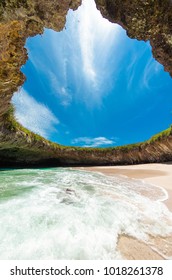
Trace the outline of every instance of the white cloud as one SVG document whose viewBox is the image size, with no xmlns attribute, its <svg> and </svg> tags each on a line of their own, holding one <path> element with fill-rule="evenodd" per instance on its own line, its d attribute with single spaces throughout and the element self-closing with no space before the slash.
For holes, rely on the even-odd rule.
<svg viewBox="0 0 172 280">
<path fill-rule="evenodd" d="M 150 83 L 151 79 L 155 76 L 154 75 L 158 74 L 158 73 L 161 69 L 161 65 L 156 61 L 155 60 L 153 57 L 151 57 L 145 67 L 143 76 L 142 85 L 145 87 L 149 89 L 150 87 Z"/>
<path fill-rule="evenodd" d="M 105 70 L 104 69 L 104 65 L 107 61 L 107 56 L 114 42 L 114 36 L 118 36 L 120 28 L 119 26 L 111 23 L 105 19 L 103 19 L 101 14 L 96 8 L 94 0 L 83 0 L 82 6 L 78 10 L 78 14 L 79 26 L 78 31 L 81 54 L 83 66 L 83 71 L 87 80 L 91 84 L 92 88 L 92 101 L 99 101 L 102 97 L 100 92 L 99 85 L 101 81 L 102 77 L 100 77 L 100 63 L 101 65 L 101 69 Z M 94 60 L 98 51 L 100 55 L 98 58 L 99 62 Z M 115 49 L 115 46 L 112 47 Z M 120 40 L 116 40 L 117 42 Z"/>
<path fill-rule="evenodd" d="M 96 7 L 94 0 L 83 0 L 82 4 L 77 11 L 70 11 L 67 17 L 66 29 L 62 32 L 60 38 L 54 31 L 46 30 L 45 35 L 39 38 L 41 43 L 37 42 L 40 51 L 36 55 L 32 55 L 32 51 L 29 51 L 29 57 L 38 73 L 41 77 L 42 72 L 49 80 L 49 88 L 54 95 L 58 98 L 59 102 L 62 106 L 67 106 L 71 105 L 73 99 L 81 100 L 89 107 L 98 106 L 102 105 L 103 97 L 108 94 L 107 88 L 105 89 L 104 83 L 110 75 L 109 74 L 107 63 L 113 46 L 113 51 L 115 54 L 116 47 L 120 45 L 119 35 L 121 30 L 118 25 L 110 23 L 108 20 L 104 19 Z M 71 91 L 71 85 L 75 85 L 76 89 Z M 47 89 L 46 81 L 42 80 L 41 79 L 41 83 L 44 83 Z M 84 96 L 82 97 L 81 91 L 82 89 Z M 44 38 L 48 38 L 48 42 Z M 49 51 L 47 54 L 47 48 Z"/>
<path fill-rule="evenodd" d="M 98 137 L 94 138 L 86 137 L 81 137 L 74 139 L 72 142 L 72 144 L 78 144 L 79 146 L 90 147 L 98 147 L 106 145 L 111 145 L 116 143 L 114 138 L 108 139 L 105 137 Z"/>
<path fill-rule="evenodd" d="M 79 18 L 80 22 L 79 27 L 79 37 L 81 52 L 83 65 L 83 69 L 86 76 L 89 79 L 95 84 L 96 80 L 96 71 L 94 63 L 94 57 L 93 53 L 94 43 L 94 39 L 92 27 L 92 22 L 90 21 L 91 15 L 91 10 L 93 7 L 92 0 L 86 0 L 88 1 L 83 1 L 82 7 L 80 10 L 80 14 Z"/>
<path fill-rule="evenodd" d="M 16 119 L 25 127 L 36 133 L 37 133 L 42 136 L 47 138 L 51 133 L 52 132 L 56 131 L 56 125 L 59 124 L 59 121 L 51 111 L 45 105 L 38 102 L 32 97 L 24 90 L 22 89 L 19 93 L 15 93 L 12 99 L 12 103 L 13 103 L 16 109 L 15 114 Z"/>
<path fill-rule="evenodd" d="M 136 70 L 138 59 L 138 57 L 136 53 L 132 58 L 131 63 L 128 65 L 126 70 L 127 70 L 128 79 L 127 88 L 128 90 L 132 88 L 133 84 L 133 81 L 135 77 Z"/>
<path fill-rule="evenodd" d="M 51 87 L 53 91 L 52 91 L 59 100 L 61 105 L 66 107 L 70 105 L 72 101 L 72 95 L 67 89 L 64 83 L 64 87 L 63 85 L 62 87 L 58 80 L 57 76 L 51 71 L 50 71 L 46 74 L 50 77 L 49 78 L 51 85 Z"/>
<path fill-rule="evenodd" d="M 61 87 L 60 92 L 59 90 L 59 94 L 61 99 L 61 104 L 64 106 L 69 106 L 71 104 L 72 100 L 72 95 L 68 93 L 67 89 L 65 87 Z"/>
</svg>

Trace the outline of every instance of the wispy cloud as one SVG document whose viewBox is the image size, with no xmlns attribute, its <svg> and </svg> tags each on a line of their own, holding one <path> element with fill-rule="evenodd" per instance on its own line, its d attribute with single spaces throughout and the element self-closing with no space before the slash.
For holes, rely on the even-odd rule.
<svg viewBox="0 0 172 280">
<path fill-rule="evenodd" d="M 66 107 L 70 105 L 72 101 L 72 95 L 68 88 L 68 79 L 69 79 L 67 71 L 69 61 L 67 57 L 67 54 L 63 46 L 63 44 L 57 45 L 58 34 L 50 30 L 46 30 L 46 36 L 48 40 L 43 37 L 35 39 L 37 44 L 38 44 L 39 50 L 37 53 L 37 49 L 33 56 L 31 49 L 33 48 L 28 47 L 29 59 L 36 70 L 38 79 L 43 76 L 44 78 L 39 80 L 41 83 L 45 83 L 45 87 L 47 92 L 51 92 L 59 101 L 62 106 Z M 50 50 L 47 54 L 47 47 Z M 47 40 L 50 43 L 47 46 Z M 51 52 L 51 56 L 50 53 L 48 53 Z M 41 45 L 40 43 L 41 40 Z M 60 67 L 60 72 L 59 70 Z"/>
<path fill-rule="evenodd" d="M 142 86 L 146 87 L 148 90 L 150 87 L 150 82 L 151 80 L 155 75 L 156 74 L 161 70 L 162 66 L 156 61 L 155 60 L 153 57 L 151 57 L 145 67 L 142 81 Z"/>
<path fill-rule="evenodd" d="M 15 93 L 12 99 L 12 103 L 13 103 L 16 109 L 15 114 L 16 119 L 25 127 L 36 133 L 37 133 L 42 136 L 47 138 L 51 133 L 56 131 L 56 127 L 59 123 L 59 121 L 51 111 L 43 104 L 38 102 L 32 97 L 23 89 L 18 93 Z"/>
<path fill-rule="evenodd" d="M 49 30 L 45 30 L 45 35 L 36 39 L 36 42 L 39 47 L 39 51 L 35 51 L 37 55 L 31 55 L 32 43 L 30 47 L 29 57 L 38 74 L 43 75 L 49 79 L 48 90 L 58 98 L 60 104 L 66 107 L 72 104 L 72 101 L 76 100 L 80 102 L 85 103 L 88 108 L 101 107 L 104 96 L 109 92 L 107 88 L 110 74 L 109 63 L 110 52 L 115 53 L 116 47 L 120 45 L 119 34 L 120 36 L 121 29 L 118 25 L 110 23 L 108 20 L 104 19 L 96 7 L 94 0 L 83 0 L 82 4 L 77 11 L 74 12 L 70 11 L 67 17 L 66 29 L 58 34 Z M 47 54 L 47 49 L 49 50 Z"/>
<path fill-rule="evenodd" d="M 97 77 L 94 61 L 94 56 L 93 52 L 94 48 L 94 34 L 92 31 L 92 25 L 90 13 L 92 8 L 94 9 L 92 0 L 86 0 L 88 1 L 83 1 L 82 8 L 80 9 L 79 22 L 80 20 L 79 27 L 79 40 L 80 44 L 81 52 L 83 67 L 84 72 L 86 76 L 86 78 L 90 79 L 94 86 L 96 85 L 96 75 Z"/>
<path fill-rule="evenodd" d="M 52 92 L 60 102 L 61 105 L 65 107 L 69 106 L 71 104 L 72 100 L 72 96 L 71 92 L 69 92 L 65 84 L 65 82 L 63 86 L 59 81 L 57 77 L 52 71 L 48 71 L 47 74 L 48 75 L 51 86 Z"/>
<path fill-rule="evenodd" d="M 133 81 L 135 77 L 136 67 L 137 69 L 138 56 L 139 55 L 135 54 L 132 59 L 130 64 L 128 65 L 126 70 L 127 70 L 128 79 L 127 88 L 129 91 L 133 85 Z"/>
<path fill-rule="evenodd" d="M 80 138 L 75 138 L 72 142 L 72 144 L 78 144 L 79 146 L 90 147 L 98 147 L 110 145 L 115 144 L 116 142 L 114 138 L 109 139 L 105 137 L 98 137 L 94 138 L 88 137 L 78 137 Z"/>
<path fill-rule="evenodd" d="M 101 100 L 106 91 L 102 90 L 102 78 L 105 79 L 105 74 L 106 64 L 108 63 L 107 58 L 112 46 L 112 43 L 114 43 L 114 37 L 118 38 L 120 27 L 116 25 L 111 23 L 105 19 L 103 19 L 100 13 L 96 8 L 94 0 L 83 0 L 82 5 L 78 12 L 78 16 L 79 24 L 78 31 L 81 55 L 83 70 L 84 79 L 86 80 L 86 85 L 92 87 L 87 92 L 88 95 L 91 93 L 91 100 L 89 99 L 90 95 L 86 97 L 88 102 L 97 103 L 101 103 Z M 115 50 L 115 46 L 113 46 L 113 50 Z M 118 42 L 118 40 L 115 41 Z"/>
</svg>

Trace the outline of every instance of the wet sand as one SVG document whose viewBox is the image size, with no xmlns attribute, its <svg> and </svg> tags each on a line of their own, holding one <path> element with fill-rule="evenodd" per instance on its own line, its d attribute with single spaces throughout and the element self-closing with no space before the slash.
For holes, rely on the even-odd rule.
<svg viewBox="0 0 172 280">
<path fill-rule="evenodd" d="M 167 191 L 168 195 L 168 199 L 164 202 L 170 211 L 172 212 L 172 163 L 166 163 L 162 164 L 149 164 L 126 166 L 113 166 L 87 167 L 83 167 L 84 170 L 96 172 L 100 172 L 106 175 L 113 176 L 115 175 L 120 176 L 126 176 L 130 178 L 144 180 L 144 181 L 153 185 L 163 187 Z M 155 260 L 172 259 L 172 236 L 166 237 L 166 238 L 159 236 L 154 237 L 150 236 L 148 243 L 145 243 L 132 237 L 124 235 L 120 235 L 118 241 L 117 247 L 121 254 L 125 259 L 132 260 Z"/>
<path fill-rule="evenodd" d="M 121 166 L 111 166 L 87 167 L 81 168 L 88 171 L 91 171 L 100 172 L 106 175 L 113 176 L 113 175 L 126 176 L 130 178 L 143 180 L 148 183 L 153 184 L 153 185 L 163 187 L 168 193 L 168 199 L 164 202 L 167 206 L 170 211 L 172 212 L 172 163 L 169 163 L 165 164 L 145 164 L 141 165 Z"/>
</svg>

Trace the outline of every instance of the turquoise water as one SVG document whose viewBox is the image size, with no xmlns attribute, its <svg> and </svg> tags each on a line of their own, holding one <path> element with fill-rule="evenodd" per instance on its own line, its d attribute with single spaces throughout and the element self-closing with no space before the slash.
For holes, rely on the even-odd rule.
<svg viewBox="0 0 172 280">
<path fill-rule="evenodd" d="M 163 189 L 149 185 L 137 180 L 131 180 L 121 177 L 110 177 L 97 173 L 60 168 L 50 169 L 36 169 L 10 170 L 0 171 L 0 259 L 122 259 L 121 253 L 117 249 L 117 241 L 120 234 L 125 234 L 147 241 L 149 235 L 156 235 L 167 236 L 172 234 L 172 214 L 161 201 L 167 199 L 167 194 Z"/>
</svg>

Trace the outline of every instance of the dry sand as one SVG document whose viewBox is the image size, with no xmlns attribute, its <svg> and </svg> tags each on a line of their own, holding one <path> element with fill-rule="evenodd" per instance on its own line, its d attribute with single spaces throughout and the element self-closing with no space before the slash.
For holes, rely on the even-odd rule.
<svg viewBox="0 0 172 280">
<path fill-rule="evenodd" d="M 148 183 L 158 186 L 163 187 L 168 193 L 168 199 L 164 202 L 170 211 L 172 212 L 172 163 L 166 163 L 162 164 L 149 164 L 126 166 L 110 166 L 106 167 L 102 166 L 98 167 L 87 167 L 81 168 L 88 171 L 100 172 L 107 175 L 112 176 L 117 175 L 121 175 L 136 179 L 141 179 Z M 165 238 L 159 236 L 155 237 L 150 237 L 149 244 L 146 244 L 141 241 L 125 235 L 120 235 L 118 242 L 118 249 L 121 253 L 124 258 L 130 260 L 134 259 L 137 260 L 154 260 L 161 259 L 172 258 L 172 236 Z"/>
</svg>

